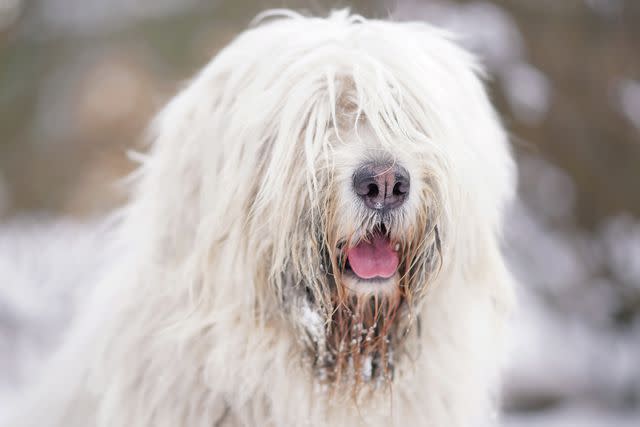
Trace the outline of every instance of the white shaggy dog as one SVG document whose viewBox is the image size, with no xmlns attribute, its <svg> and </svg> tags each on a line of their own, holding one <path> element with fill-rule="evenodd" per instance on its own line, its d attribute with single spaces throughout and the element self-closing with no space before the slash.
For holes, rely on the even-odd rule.
<svg viewBox="0 0 640 427">
<path fill-rule="evenodd" d="M 515 192 L 515 170 L 506 137 L 482 86 L 478 63 L 440 31 L 421 23 L 396 23 L 368 20 L 340 11 L 326 19 L 306 18 L 290 12 L 273 13 L 232 42 L 164 109 L 153 126 L 153 145 L 139 172 L 132 200 L 126 210 L 118 241 L 122 256 L 100 283 L 95 297 L 51 369 L 52 374 L 10 426 L 118 427 L 153 426 L 428 426 L 443 427 L 492 425 L 497 422 L 497 373 L 502 354 L 503 324 L 512 302 L 512 281 L 499 250 L 502 211 Z"/>
</svg>

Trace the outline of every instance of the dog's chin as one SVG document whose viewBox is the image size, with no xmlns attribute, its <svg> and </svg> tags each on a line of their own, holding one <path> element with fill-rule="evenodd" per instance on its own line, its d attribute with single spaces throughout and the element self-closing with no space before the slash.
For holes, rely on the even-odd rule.
<svg viewBox="0 0 640 427">
<path fill-rule="evenodd" d="M 365 279 L 360 277 L 348 268 L 342 275 L 342 285 L 351 295 L 359 297 L 375 296 L 391 298 L 398 296 L 400 292 L 400 274 L 396 271 L 393 276 L 387 278 L 379 277 Z"/>
</svg>

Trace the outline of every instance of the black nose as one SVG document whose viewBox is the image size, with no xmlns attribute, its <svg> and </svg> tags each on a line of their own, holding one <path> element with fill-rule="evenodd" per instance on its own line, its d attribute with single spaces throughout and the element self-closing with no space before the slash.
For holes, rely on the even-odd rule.
<svg viewBox="0 0 640 427">
<path fill-rule="evenodd" d="M 367 163 L 356 170 L 353 176 L 353 182 L 354 190 L 358 196 L 362 199 L 367 207 L 377 210 L 387 210 L 396 208 L 402 205 L 407 197 L 410 186 L 410 177 L 406 169 L 394 163 Z"/>
</svg>

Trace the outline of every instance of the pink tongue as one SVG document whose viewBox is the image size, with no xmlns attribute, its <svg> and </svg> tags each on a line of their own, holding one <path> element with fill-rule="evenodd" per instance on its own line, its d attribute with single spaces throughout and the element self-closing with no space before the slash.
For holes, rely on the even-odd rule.
<svg viewBox="0 0 640 427">
<path fill-rule="evenodd" d="M 398 267 L 399 261 L 398 253 L 391 248 L 391 242 L 387 237 L 379 236 L 374 236 L 370 242 L 362 242 L 348 251 L 347 256 L 351 267 L 354 273 L 359 277 L 363 279 L 369 279 L 377 277 L 386 278 L 392 277 L 395 273 Z"/>
</svg>

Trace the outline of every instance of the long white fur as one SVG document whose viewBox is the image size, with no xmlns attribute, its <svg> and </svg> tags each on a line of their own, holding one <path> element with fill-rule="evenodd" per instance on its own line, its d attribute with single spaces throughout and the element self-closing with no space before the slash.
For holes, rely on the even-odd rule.
<svg viewBox="0 0 640 427">
<path fill-rule="evenodd" d="M 480 68 L 474 58 L 453 43 L 449 35 L 422 23 L 397 23 L 369 20 L 338 10 L 325 19 L 302 17 L 292 12 L 270 18 L 240 35 L 211 61 L 156 119 L 152 128 L 153 145 L 137 176 L 131 202 L 125 211 L 117 243 L 123 254 L 100 283 L 82 318 L 53 363 L 50 375 L 6 426 L 122 427 L 149 426 L 329 426 L 378 425 L 451 427 L 492 425 L 497 422 L 498 378 L 504 322 L 512 304 L 512 284 L 499 249 L 502 211 L 515 192 L 515 170 L 505 134 L 479 80 Z M 349 185 L 354 166 L 373 149 L 393 154 L 412 175 L 412 194 L 405 205 L 407 227 L 425 203 L 438 203 L 443 229 L 443 266 L 419 306 L 421 333 L 414 343 L 416 358 L 398 363 L 390 390 L 383 388 L 355 404 L 349 397 L 329 399 L 304 362 L 296 331 L 280 313 L 275 296 L 281 274 L 291 265 L 299 266 L 301 275 L 316 273 L 317 265 L 307 265 L 295 248 L 312 237 L 300 234 L 302 220 L 322 221 L 325 185 L 337 196 L 338 229 L 346 234 L 360 219 Z M 341 107 L 349 86 L 359 115 L 366 118 L 366 127 L 341 132 Z M 430 181 L 439 187 L 439 200 L 426 201 L 419 197 Z M 315 312 L 306 312 L 300 322 L 317 322 Z"/>
</svg>

